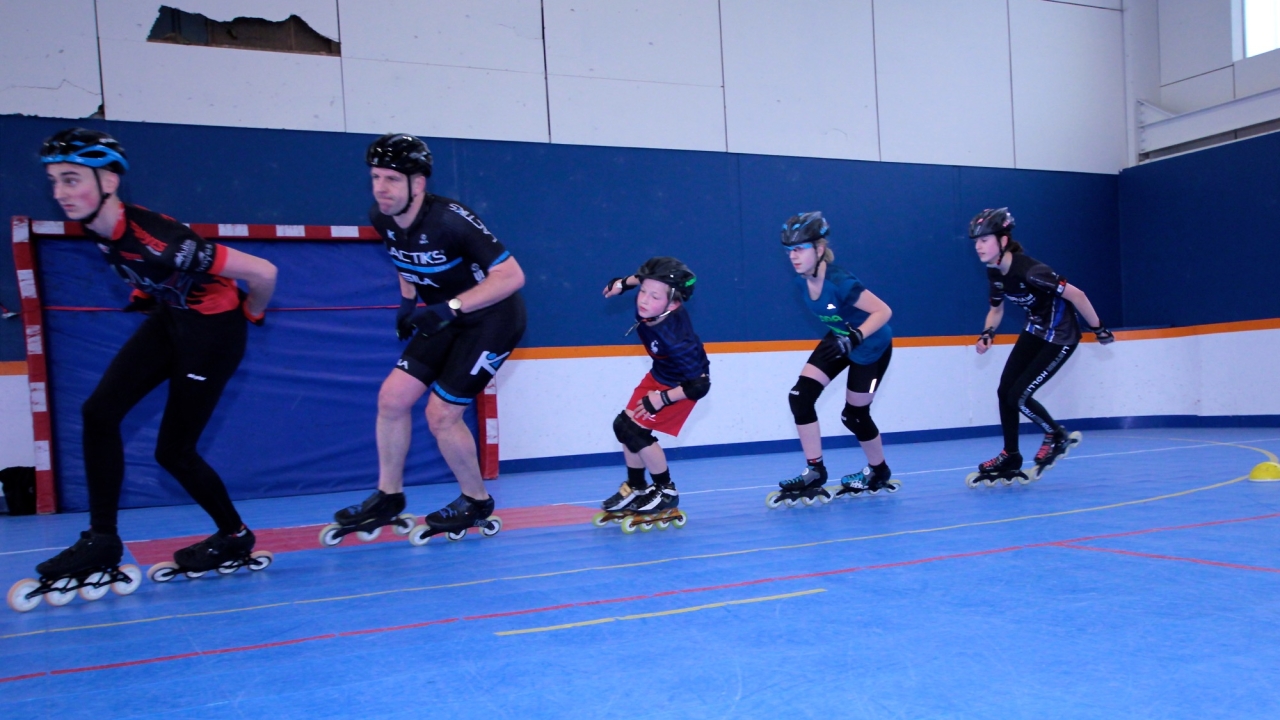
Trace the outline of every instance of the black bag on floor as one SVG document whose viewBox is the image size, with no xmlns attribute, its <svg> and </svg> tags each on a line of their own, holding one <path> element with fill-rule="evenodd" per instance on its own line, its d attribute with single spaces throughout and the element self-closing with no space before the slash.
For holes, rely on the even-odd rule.
<svg viewBox="0 0 1280 720">
<path fill-rule="evenodd" d="M 11 467 L 0 471 L 0 482 L 9 513 L 13 515 L 32 515 L 36 512 L 35 467 Z"/>
</svg>

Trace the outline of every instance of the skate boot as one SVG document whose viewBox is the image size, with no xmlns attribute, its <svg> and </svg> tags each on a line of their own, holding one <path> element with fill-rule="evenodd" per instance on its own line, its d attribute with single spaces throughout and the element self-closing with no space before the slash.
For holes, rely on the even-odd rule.
<svg viewBox="0 0 1280 720">
<path fill-rule="evenodd" d="M 1054 433 L 1046 434 L 1043 442 L 1036 454 L 1034 460 L 1035 466 L 1032 470 L 1032 480 L 1039 480 L 1043 474 L 1055 465 L 1058 459 L 1067 457 L 1070 450 L 1080 444 L 1082 437 L 1080 431 L 1068 433 L 1065 428 L 1059 427 Z"/>
<path fill-rule="evenodd" d="M 500 531 L 502 526 L 501 518 L 493 515 L 495 505 L 493 499 L 475 500 L 461 493 L 458 498 L 439 510 L 431 513 L 425 517 L 425 524 L 418 524 L 408 536 L 412 545 L 419 546 L 426 544 L 432 535 L 445 533 L 449 539 L 454 541 L 463 539 L 471 527 L 479 527 L 482 537 L 492 537 Z"/>
<path fill-rule="evenodd" d="M 982 463 L 978 467 L 978 472 L 970 473 L 965 480 L 967 487 L 975 488 L 982 484 L 992 488 L 999 481 L 1005 485 L 1012 485 L 1015 480 L 1023 485 L 1028 484 L 1032 480 L 1021 470 L 1022 464 L 1022 456 L 1018 453 L 1008 454 L 1003 450 L 996 457 Z"/>
<path fill-rule="evenodd" d="M 377 490 L 361 503 L 340 510 L 334 514 L 335 522 L 326 526 L 320 531 L 319 540 L 322 546 L 337 546 L 346 535 L 354 533 L 363 541 L 368 542 L 378 538 L 382 527 L 390 525 L 396 534 L 404 536 L 411 532 L 417 519 L 412 513 L 403 513 L 406 505 L 404 493 L 387 494 Z"/>
<path fill-rule="evenodd" d="M 679 495 L 674 484 L 655 484 L 644 489 L 630 506 L 630 514 L 622 520 L 622 531 L 626 534 L 631 534 L 637 531 L 647 532 L 656 527 L 663 531 L 673 524 L 677 528 L 682 528 L 687 520 L 687 516 L 678 509 Z"/>
<path fill-rule="evenodd" d="M 889 493 L 895 493 L 901 486 L 900 481 L 891 478 L 891 474 L 886 462 L 878 466 L 867 466 L 859 472 L 844 476 L 841 480 L 841 486 L 834 497 L 840 498 L 864 495 L 874 495 L 883 490 Z"/>
<path fill-rule="evenodd" d="M 273 554 L 268 551 L 253 551 L 256 538 L 248 528 L 243 528 L 240 534 L 228 536 L 218 532 L 195 544 L 174 552 L 174 561 L 157 563 L 148 570 L 148 578 L 155 582 L 168 582 L 180 574 L 185 574 L 188 578 L 197 579 L 213 569 L 222 575 L 230 574 L 244 566 L 253 571 L 265 569 L 273 562 Z"/>
<path fill-rule="evenodd" d="M 601 503 L 602 511 L 593 516 L 593 524 L 597 527 L 603 527 L 611 522 L 621 523 L 626 516 L 633 514 L 632 507 L 638 498 L 647 490 L 648 486 L 633 489 L 629 481 L 624 481 L 617 492 Z"/>
<path fill-rule="evenodd" d="M 118 535 L 84 530 L 75 544 L 48 560 L 39 564 L 36 569 L 40 576 L 40 580 L 24 579 L 12 585 L 7 598 L 8 604 L 15 611 L 26 612 L 35 608 L 43 599 L 53 606 L 66 605 L 77 593 L 86 601 L 99 600 L 110 589 L 121 595 L 129 595 L 140 585 L 142 574 L 136 564 L 119 565 L 123 555 L 123 545 Z"/>
<path fill-rule="evenodd" d="M 808 506 L 818 502 L 825 504 L 831 500 L 831 496 L 824 486 L 827 479 L 827 473 L 824 467 L 816 467 L 810 464 L 800 476 L 779 482 L 780 490 L 769 493 L 766 497 L 766 505 L 770 508 L 776 508 L 782 505 L 789 507 L 794 507 L 801 502 Z"/>
</svg>

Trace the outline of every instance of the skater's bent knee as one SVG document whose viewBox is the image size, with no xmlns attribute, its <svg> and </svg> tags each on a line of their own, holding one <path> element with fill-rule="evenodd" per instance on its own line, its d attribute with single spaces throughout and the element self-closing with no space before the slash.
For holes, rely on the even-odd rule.
<svg viewBox="0 0 1280 720">
<path fill-rule="evenodd" d="M 617 438 L 631 453 L 639 453 L 645 448 L 657 442 L 651 430 L 642 427 L 636 423 L 623 411 L 614 419 L 613 428 Z"/>
<path fill-rule="evenodd" d="M 796 425 L 807 425 L 817 422 L 816 403 L 824 388 L 823 384 L 812 378 L 805 376 L 800 376 L 788 395 L 789 402 Z"/>
<path fill-rule="evenodd" d="M 161 445 L 156 448 L 154 455 L 156 462 L 167 471 L 176 477 L 184 476 L 187 471 L 201 464 L 202 460 L 198 453 L 192 448 L 180 448 Z"/>
<path fill-rule="evenodd" d="M 105 399 L 101 395 L 93 394 L 82 404 L 82 418 L 86 428 L 108 428 L 118 426 L 122 421 L 127 409 L 118 408 L 115 404 Z"/>
<path fill-rule="evenodd" d="M 850 404 L 846 404 L 841 416 L 842 422 L 855 436 L 861 442 L 867 442 L 873 440 L 879 436 L 879 431 L 871 416 L 869 405 L 857 406 Z"/>
</svg>

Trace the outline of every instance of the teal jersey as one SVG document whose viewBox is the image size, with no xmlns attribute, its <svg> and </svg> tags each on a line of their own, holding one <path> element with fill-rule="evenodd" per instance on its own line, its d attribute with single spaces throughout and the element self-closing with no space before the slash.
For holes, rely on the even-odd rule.
<svg viewBox="0 0 1280 720">
<path fill-rule="evenodd" d="M 809 309 L 833 332 L 839 335 L 850 335 L 850 328 L 857 328 L 869 317 L 869 313 L 854 306 L 866 288 L 856 277 L 841 268 L 828 263 L 821 292 L 816 300 L 810 298 L 806 277 L 796 275 L 796 282 Z M 849 361 L 862 365 L 874 363 L 892 343 L 892 329 L 886 324 L 878 330 L 865 338 L 849 355 Z"/>
</svg>

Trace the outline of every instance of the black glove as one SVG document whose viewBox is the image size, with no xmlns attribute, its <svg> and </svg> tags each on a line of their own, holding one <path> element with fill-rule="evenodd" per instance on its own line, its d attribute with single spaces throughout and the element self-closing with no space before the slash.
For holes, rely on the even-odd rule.
<svg viewBox="0 0 1280 720">
<path fill-rule="evenodd" d="M 994 327 L 986 327 L 979 336 L 979 342 L 989 347 L 993 342 L 996 332 Z"/>
<path fill-rule="evenodd" d="M 408 324 L 418 329 L 422 334 L 429 336 L 439 332 L 451 323 L 455 316 L 453 310 L 449 308 L 447 302 L 434 304 L 421 308 L 414 309 L 408 320 Z"/>
<path fill-rule="evenodd" d="M 151 314 L 156 308 L 158 303 L 154 297 L 135 289 L 130 293 L 129 303 L 121 310 L 126 313 L 137 312 L 141 312 L 145 314 Z"/>
<path fill-rule="evenodd" d="M 606 291 L 611 290 L 615 284 L 621 282 L 621 293 L 625 293 L 632 288 L 626 282 L 627 277 L 616 277 L 611 279 L 606 286 Z"/>
<path fill-rule="evenodd" d="M 834 344 L 829 347 L 828 360 L 835 361 L 842 359 L 847 359 L 849 355 L 863 340 L 863 335 L 859 329 L 849 327 L 846 325 L 849 331 L 849 335 L 836 335 Z"/>
<path fill-rule="evenodd" d="M 416 307 L 417 303 L 417 296 L 409 298 L 402 297 L 400 306 L 396 313 L 395 323 L 397 338 L 402 341 L 409 339 L 413 333 L 413 327 L 409 323 L 409 319 Z"/>
<path fill-rule="evenodd" d="M 1103 325 L 1098 326 L 1089 328 L 1095 335 L 1099 344 L 1106 345 L 1116 341 L 1113 333 Z"/>
</svg>

